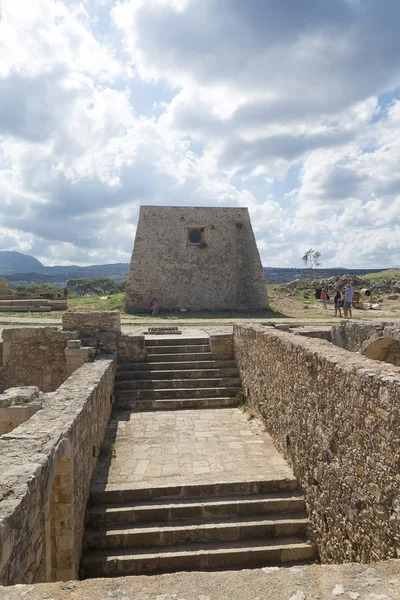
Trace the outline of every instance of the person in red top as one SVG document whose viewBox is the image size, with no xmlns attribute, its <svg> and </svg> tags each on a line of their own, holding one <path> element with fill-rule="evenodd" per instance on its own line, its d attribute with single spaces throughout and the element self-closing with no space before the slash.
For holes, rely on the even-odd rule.
<svg viewBox="0 0 400 600">
<path fill-rule="evenodd" d="M 327 307 L 328 295 L 325 289 L 322 289 L 321 294 L 321 299 L 323 303 L 324 308 L 326 311 Z"/>
<path fill-rule="evenodd" d="M 151 315 L 153 311 L 154 299 L 150 299 L 146 306 L 147 311 L 149 315 Z"/>
</svg>

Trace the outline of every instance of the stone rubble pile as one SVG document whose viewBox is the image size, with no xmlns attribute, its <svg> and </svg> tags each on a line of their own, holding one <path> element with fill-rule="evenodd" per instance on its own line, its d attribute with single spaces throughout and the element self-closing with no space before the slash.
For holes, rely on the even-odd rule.
<svg viewBox="0 0 400 600">
<path fill-rule="evenodd" d="M 314 279 L 298 279 L 281 286 L 290 294 L 308 290 L 308 291 L 313 292 L 318 288 L 324 287 L 328 291 L 334 291 L 337 287 L 344 289 L 347 285 L 351 285 L 355 290 L 360 291 L 366 289 L 371 291 L 373 295 L 387 293 L 400 293 L 400 282 L 391 279 L 377 280 L 367 280 L 354 276 L 346 274 L 341 276 L 334 276 L 322 279 L 318 278 Z"/>
</svg>

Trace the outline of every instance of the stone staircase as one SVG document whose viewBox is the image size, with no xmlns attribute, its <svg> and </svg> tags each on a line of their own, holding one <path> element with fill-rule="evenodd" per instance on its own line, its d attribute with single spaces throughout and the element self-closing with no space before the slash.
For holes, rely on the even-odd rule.
<svg viewBox="0 0 400 600">
<path fill-rule="evenodd" d="M 298 489 L 297 479 L 292 477 L 266 480 L 208 482 L 200 479 L 184 484 L 169 482 L 173 484 L 136 487 L 124 484 L 117 489 L 92 487 L 87 515 L 81 571 L 82 577 L 109 577 L 179 571 L 254 568 L 262 566 L 301 563 L 315 558 L 315 547 L 307 539 L 308 519 L 304 498 Z M 127 363 L 119 365 L 116 378 L 115 399 L 117 408 L 135 412 L 171 409 L 210 409 L 236 406 L 240 382 L 235 360 L 213 360 L 208 338 L 195 339 L 163 338 L 146 341 L 147 361 L 143 363 Z"/>
<path fill-rule="evenodd" d="M 254 568 L 269 565 L 282 565 L 308 561 L 315 557 L 315 548 L 307 539 L 308 520 L 303 496 L 298 492 L 296 480 L 240 482 L 167 487 L 103 492 L 92 495 L 92 506 L 88 508 L 85 541 L 86 554 L 82 558 L 82 577 L 109 577 L 189 570 L 204 570 Z"/>
<path fill-rule="evenodd" d="M 118 408 L 145 410 L 191 408 L 211 408 L 237 405 L 237 393 L 241 389 L 238 371 L 234 360 L 213 360 L 208 338 L 162 338 L 146 340 L 147 361 L 139 363 L 125 363 L 118 366 L 115 389 L 116 404 Z"/>
</svg>

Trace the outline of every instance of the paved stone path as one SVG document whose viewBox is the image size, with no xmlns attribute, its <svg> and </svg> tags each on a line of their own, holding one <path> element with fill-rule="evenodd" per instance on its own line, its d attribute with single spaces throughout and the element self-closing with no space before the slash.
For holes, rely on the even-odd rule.
<svg viewBox="0 0 400 600">
<path fill-rule="evenodd" d="M 256 420 L 250 421 L 245 413 L 239 408 L 212 409 L 121 413 L 111 420 L 105 442 L 107 448 L 115 444 L 116 458 L 110 459 L 110 455 L 100 460 L 93 481 L 93 489 L 129 489 L 137 487 L 182 484 L 264 480 L 293 479 L 292 470 L 274 446 L 271 438 Z"/>
<path fill-rule="evenodd" d="M 400 569 L 396 560 L 392 560 L 371 565 L 356 564 L 295 566 L 288 568 L 271 568 L 235 571 L 213 572 L 186 572 L 148 576 L 125 577 L 39 584 L 31 586 L 22 585 L 0 589 L 0 600 L 211 600 L 336 600 L 400 600 Z"/>
</svg>

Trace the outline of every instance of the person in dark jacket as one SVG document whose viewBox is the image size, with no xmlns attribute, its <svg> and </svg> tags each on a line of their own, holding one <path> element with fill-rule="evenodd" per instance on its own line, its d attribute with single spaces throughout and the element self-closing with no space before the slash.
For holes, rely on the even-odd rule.
<svg viewBox="0 0 400 600">
<path fill-rule="evenodd" d="M 334 317 L 339 316 L 341 319 L 342 315 L 341 311 L 342 301 L 341 293 L 340 289 L 336 289 L 336 293 L 334 299 L 335 314 Z"/>
</svg>

